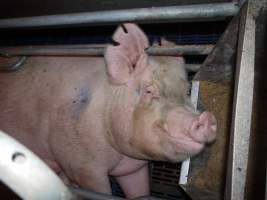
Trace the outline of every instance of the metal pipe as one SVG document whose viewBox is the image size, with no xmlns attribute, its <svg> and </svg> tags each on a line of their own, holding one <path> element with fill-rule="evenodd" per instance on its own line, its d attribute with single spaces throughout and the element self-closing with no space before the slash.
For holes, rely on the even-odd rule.
<svg viewBox="0 0 267 200">
<path fill-rule="evenodd" d="M 233 16 L 237 14 L 239 10 L 238 4 L 234 2 L 230 2 L 228 3 L 221 3 L 207 4 L 191 5 L 159 7 L 128 9 L 121 10 L 103 11 L 87 12 L 81 13 L 63 14 L 42 16 L 28 17 L 19 18 L 1 19 L 0 22 L 0 29 L 9 28 L 43 27 L 67 26 L 74 25 L 84 25 L 82 26 L 95 25 L 129 22 L 149 23 L 158 22 L 178 22 L 201 21 L 209 21 L 224 20 L 225 18 Z"/>
<path fill-rule="evenodd" d="M 70 191 L 71 191 L 75 194 L 81 197 L 95 200 L 124 200 L 126 199 L 122 198 L 106 194 L 96 192 L 86 189 L 86 190 L 84 189 L 72 187 L 69 187 Z"/>
<path fill-rule="evenodd" d="M 19 70 L 22 65 L 26 62 L 27 58 L 26 56 L 22 56 L 17 59 L 15 60 L 17 61 L 10 63 L 12 64 L 4 65 L 0 65 L 0 72 L 13 72 Z"/>
<path fill-rule="evenodd" d="M 200 64 L 185 64 L 186 69 L 191 72 L 198 72 L 202 65 Z"/>
<path fill-rule="evenodd" d="M 146 52 L 150 55 L 155 55 L 168 56 L 187 55 L 207 55 L 211 52 L 214 47 L 214 45 L 176 45 L 174 46 L 165 46 L 153 47 L 153 46 L 148 49 L 147 50 Z"/>
<path fill-rule="evenodd" d="M 87 189 L 83 189 L 74 187 L 69 187 L 70 191 L 71 191 L 75 194 L 79 196 L 87 199 L 100 200 L 125 200 L 127 199 L 123 198 L 106 194 L 101 193 L 92 191 Z M 133 200 L 163 200 L 165 199 L 149 196 L 144 196 L 136 198 Z"/>
<path fill-rule="evenodd" d="M 105 49 L 106 45 L 96 45 L 98 46 L 92 45 L 56 45 L 52 46 L 32 46 L 10 47 L 0 47 L 0 56 L 103 56 Z M 172 56 L 183 55 L 207 55 L 211 52 L 215 45 L 177 45 L 175 46 L 152 46 L 145 51 L 150 55 Z"/>
</svg>

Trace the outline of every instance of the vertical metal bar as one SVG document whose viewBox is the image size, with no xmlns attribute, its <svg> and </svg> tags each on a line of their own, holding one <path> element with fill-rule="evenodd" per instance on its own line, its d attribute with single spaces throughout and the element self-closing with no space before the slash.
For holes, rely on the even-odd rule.
<svg viewBox="0 0 267 200">
<path fill-rule="evenodd" d="M 254 81 L 254 68 L 255 46 L 255 22 L 252 15 L 250 13 L 249 3 L 242 8 L 241 14 L 239 34 L 238 53 L 237 59 L 236 80 L 235 84 L 234 105 L 232 124 L 228 165 L 226 185 L 225 199 L 230 200 L 240 200 L 244 199 L 245 188 L 246 184 L 248 157 L 250 138 L 253 99 Z"/>
<path fill-rule="evenodd" d="M 187 184 L 189 170 L 190 162 L 190 158 L 189 158 L 182 162 L 180 175 L 179 182 L 180 185 L 184 185 Z M 197 110 L 198 99 L 199 93 L 199 88 L 200 82 L 198 81 L 192 81 L 191 96 L 191 101 L 195 109 Z"/>
</svg>

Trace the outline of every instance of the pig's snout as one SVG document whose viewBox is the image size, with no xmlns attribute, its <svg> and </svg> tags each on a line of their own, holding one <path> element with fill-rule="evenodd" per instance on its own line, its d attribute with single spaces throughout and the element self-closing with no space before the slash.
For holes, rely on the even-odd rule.
<svg viewBox="0 0 267 200">
<path fill-rule="evenodd" d="M 202 143 L 208 142 L 212 142 L 215 139 L 216 135 L 217 127 L 217 123 L 216 119 L 213 114 L 212 114 L 208 112 L 203 112 L 202 114 L 197 117 L 199 118 L 192 123 L 192 124 L 190 133 L 192 138 L 196 141 Z"/>
</svg>

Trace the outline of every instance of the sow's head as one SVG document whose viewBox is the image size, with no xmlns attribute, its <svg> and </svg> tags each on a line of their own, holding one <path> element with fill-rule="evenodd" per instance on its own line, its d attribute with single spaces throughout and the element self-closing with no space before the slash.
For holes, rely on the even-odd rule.
<svg viewBox="0 0 267 200">
<path fill-rule="evenodd" d="M 184 59 L 181 57 L 158 57 L 148 56 L 144 50 L 149 46 L 147 37 L 139 27 L 134 24 L 127 23 L 118 27 L 113 36 L 114 44 L 108 46 L 105 53 L 105 58 L 108 78 L 107 95 L 107 104 L 105 120 L 107 131 L 107 137 L 114 148 L 121 153 L 139 159 L 168 161 L 177 162 L 194 155 L 198 153 L 204 148 L 205 144 L 211 142 L 215 139 L 216 135 L 217 124 L 214 115 L 208 112 L 199 113 L 193 109 L 188 95 L 189 85 L 184 66 Z"/>
</svg>

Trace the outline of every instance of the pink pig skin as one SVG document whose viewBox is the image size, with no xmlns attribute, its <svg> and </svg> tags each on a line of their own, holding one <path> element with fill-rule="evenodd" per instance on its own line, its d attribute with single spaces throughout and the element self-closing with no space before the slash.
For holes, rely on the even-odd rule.
<svg viewBox="0 0 267 200">
<path fill-rule="evenodd" d="M 154 160 L 176 162 L 197 154 L 204 148 L 205 144 L 214 140 L 216 135 L 216 119 L 211 113 L 205 112 L 200 114 L 194 110 L 187 95 L 188 89 L 188 84 L 182 57 L 148 57 L 144 50 L 148 47 L 148 39 L 138 26 L 134 24 L 125 24 L 117 29 L 113 36 L 118 45 L 108 45 L 104 58 L 92 57 L 30 57 L 21 70 L 14 73 L 0 73 L 0 129 L 7 132 L 34 151 L 69 184 L 76 184 L 84 188 L 89 188 L 98 192 L 111 193 L 108 175 L 116 176 L 128 199 L 149 194 L 148 168 L 147 164 L 149 160 Z"/>
</svg>

